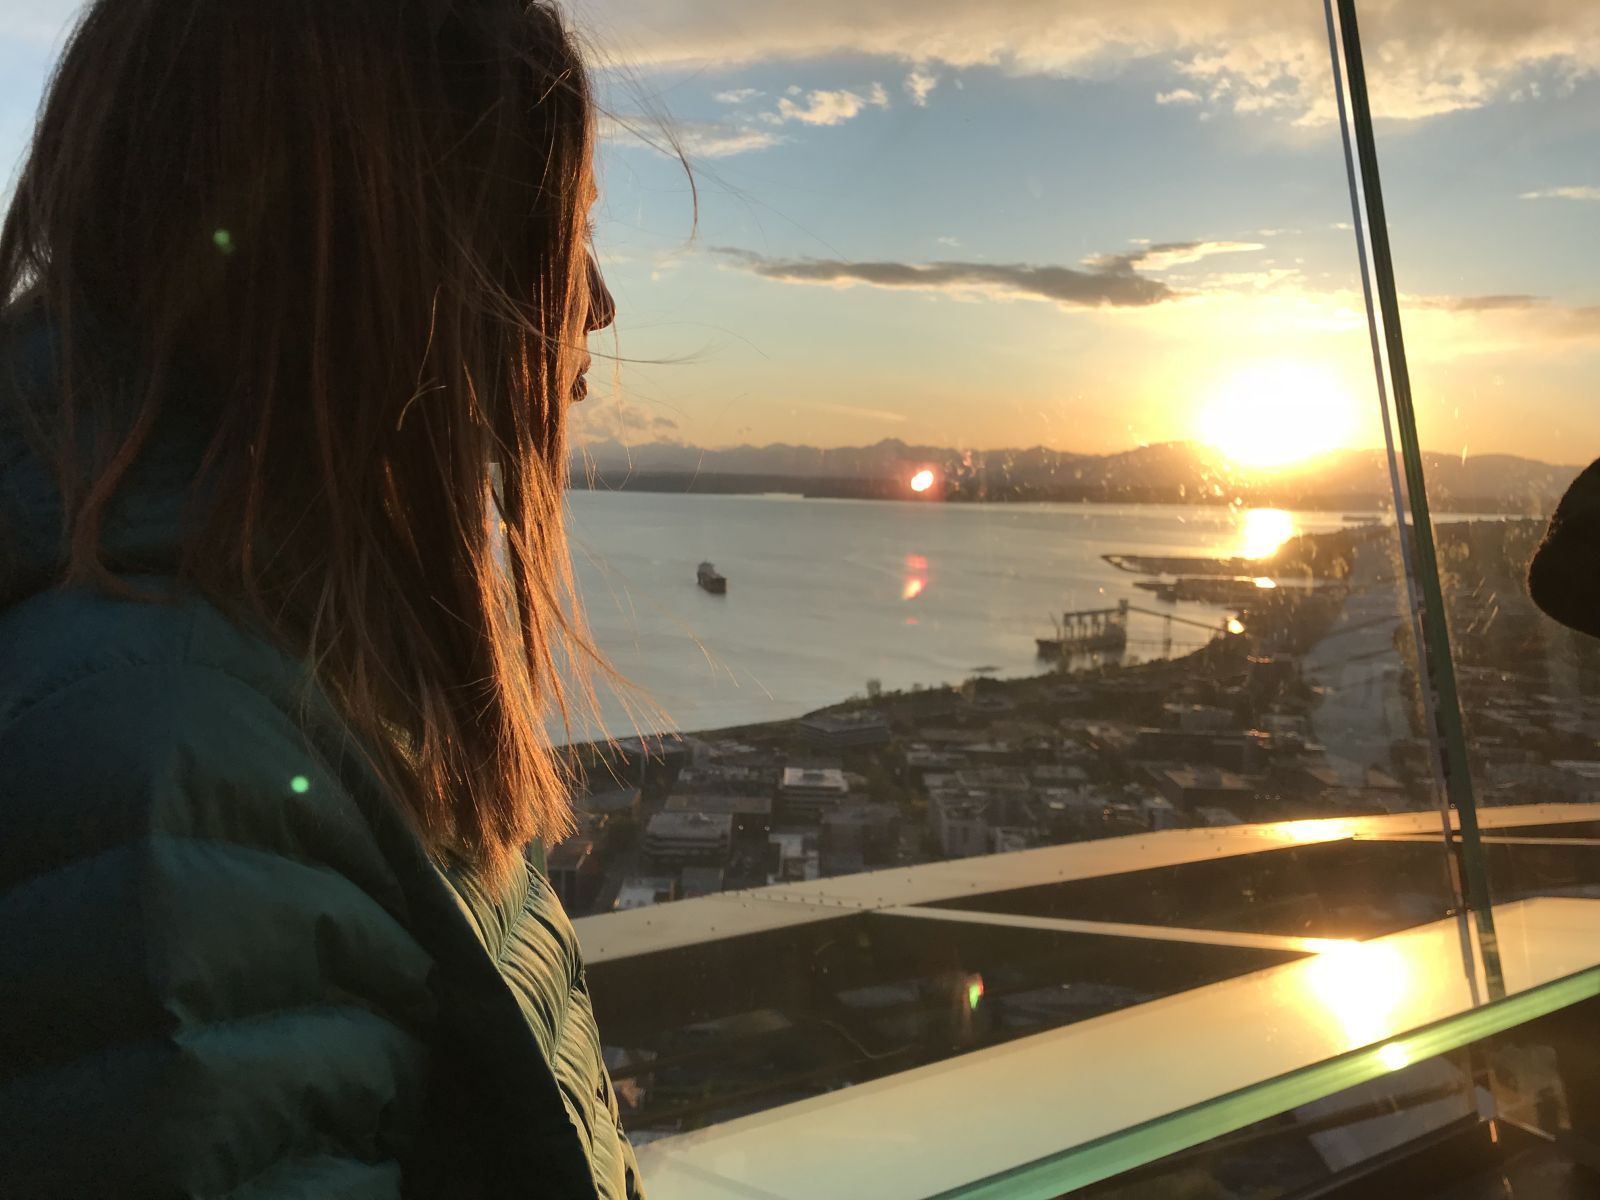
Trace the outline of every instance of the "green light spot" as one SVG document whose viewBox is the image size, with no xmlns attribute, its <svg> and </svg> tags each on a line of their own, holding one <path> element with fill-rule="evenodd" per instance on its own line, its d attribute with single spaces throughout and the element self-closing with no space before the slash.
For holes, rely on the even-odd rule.
<svg viewBox="0 0 1600 1200">
<path fill-rule="evenodd" d="M 213 242 L 216 247 L 225 254 L 230 254 L 235 251 L 230 232 L 224 228 L 218 228 L 213 235 Z"/>
<path fill-rule="evenodd" d="M 982 983 L 971 983 L 968 988 L 968 997 L 969 1007 L 975 1012 L 984 993 L 984 989 Z"/>
<path fill-rule="evenodd" d="M 290 782 L 290 786 L 293 792 L 297 794 L 306 794 L 310 789 L 310 782 L 308 778 L 302 775 L 296 775 Z"/>
</svg>

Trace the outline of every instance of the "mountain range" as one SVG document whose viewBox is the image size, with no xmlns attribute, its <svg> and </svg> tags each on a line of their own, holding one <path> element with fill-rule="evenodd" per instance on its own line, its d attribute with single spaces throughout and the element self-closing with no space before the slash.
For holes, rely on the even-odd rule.
<svg viewBox="0 0 1600 1200">
<path fill-rule="evenodd" d="M 621 490 L 727 492 L 797 491 L 808 495 L 913 498 L 909 481 L 922 470 L 934 473 L 928 494 L 941 499 L 1215 502 L 1271 502 L 1302 507 L 1365 507 L 1385 504 L 1391 492 L 1387 459 L 1381 450 L 1345 450 L 1275 469 L 1242 469 L 1208 446 L 1179 442 L 1152 444 L 1109 455 L 1076 454 L 1042 447 L 971 451 L 887 439 L 865 447 L 825 448 L 788 444 L 710 449 L 670 441 L 628 446 L 613 440 L 588 441 L 573 456 L 576 485 Z M 1546 512 L 1581 469 L 1504 455 L 1467 456 L 1424 453 L 1424 468 L 1432 504 L 1462 511 Z"/>
</svg>

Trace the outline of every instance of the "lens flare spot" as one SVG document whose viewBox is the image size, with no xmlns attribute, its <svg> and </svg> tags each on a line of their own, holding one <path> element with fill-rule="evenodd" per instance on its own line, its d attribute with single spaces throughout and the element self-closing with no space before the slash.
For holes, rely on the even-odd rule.
<svg viewBox="0 0 1600 1200">
<path fill-rule="evenodd" d="M 290 782 L 290 787 L 293 792 L 297 794 L 306 794 L 310 789 L 310 781 L 305 775 L 295 775 Z"/>
<path fill-rule="evenodd" d="M 1262 590 L 1275 590 L 1278 586 L 1276 581 L 1269 577 L 1258 577 L 1253 580 L 1255 588 Z"/>
<path fill-rule="evenodd" d="M 905 581 L 903 592 L 903 599 L 909 601 L 917 598 L 923 593 L 926 587 L 925 579 L 913 575 Z"/>
<path fill-rule="evenodd" d="M 1228 625 L 1228 630 L 1230 634 L 1239 635 L 1245 633 L 1245 626 L 1237 617 L 1229 618 Z"/>
<path fill-rule="evenodd" d="M 925 493 L 931 489 L 935 480 L 934 474 L 931 469 L 925 468 L 915 472 L 910 481 L 910 488 L 917 493 Z"/>
<path fill-rule="evenodd" d="M 968 984 L 967 997 L 970 1010 L 976 1011 L 985 993 L 984 984 L 980 978 Z"/>
<path fill-rule="evenodd" d="M 923 555 L 912 554 L 907 557 L 905 563 L 908 570 L 915 571 L 925 571 L 928 567 L 928 561 Z"/>
<path fill-rule="evenodd" d="M 232 254 L 235 248 L 230 231 L 224 228 L 219 228 L 212 234 L 212 240 L 215 247 L 224 254 Z"/>
</svg>

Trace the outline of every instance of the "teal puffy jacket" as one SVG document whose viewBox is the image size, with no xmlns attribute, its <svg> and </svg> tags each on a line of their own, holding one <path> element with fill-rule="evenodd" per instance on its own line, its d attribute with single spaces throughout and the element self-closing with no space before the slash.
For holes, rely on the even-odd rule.
<svg viewBox="0 0 1600 1200">
<path fill-rule="evenodd" d="M 8 1200 L 209 1197 L 255 1200 L 519 1197 L 528 1200 L 642 1196 L 603 1061 L 574 932 L 542 874 L 531 866 L 501 892 L 434 868 L 328 707 L 299 710 L 304 668 L 192 596 L 159 605 L 52 586 L 61 559 L 59 498 L 49 473 L 18 436 L 10 388 L 50 387 L 46 331 L 25 325 L 0 342 L 0 1195 Z M 161 433 L 112 512 L 104 541 L 112 560 L 139 563 L 142 583 L 174 589 L 160 565 L 175 558 L 179 507 L 193 474 L 193 446 L 179 423 Z"/>
</svg>

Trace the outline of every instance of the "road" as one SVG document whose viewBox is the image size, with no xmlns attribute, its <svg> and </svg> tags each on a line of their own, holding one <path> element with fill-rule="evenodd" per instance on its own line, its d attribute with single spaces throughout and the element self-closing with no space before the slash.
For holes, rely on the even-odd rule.
<svg viewBox="0 0 1600 1200">
<path fill-rule="evenodd" d="M 1331 763 L 1341 769 L 1376 767 L 1389 770 L 1391 744 L 1412 734 L 1401 684 L 1402 666 L 1394 635 L 1406 619 L 1404 584 L 1394 571 L 1393 550 L 1387 541 L 1371 540 L 1357 545 L 1349 579 L 1350 589 L 1342 612 L 1321 642 L 1301 660 L 1304 681 L 1324 690 L 1310 717 L 1315 738 L 1325 746 Z"/>
</svg>

